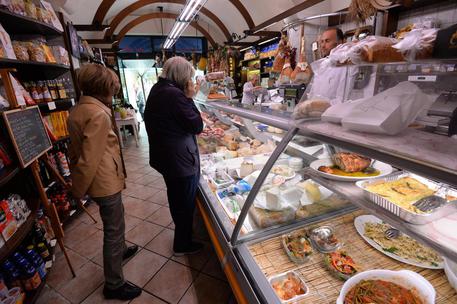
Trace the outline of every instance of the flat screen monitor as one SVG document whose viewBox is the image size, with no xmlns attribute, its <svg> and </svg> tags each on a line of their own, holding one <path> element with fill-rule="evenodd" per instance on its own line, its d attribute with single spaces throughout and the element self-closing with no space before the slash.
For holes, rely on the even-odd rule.
<svg viewBox="0 0 457 304">
<path fill-rule="evenodd" d="M 139 36 L 125 36 L 120 42 L 119 46 L 121 50 L 121 52 L 126 53 L 151 53 L 152 51 L 151 37 Z"/>
</svg>

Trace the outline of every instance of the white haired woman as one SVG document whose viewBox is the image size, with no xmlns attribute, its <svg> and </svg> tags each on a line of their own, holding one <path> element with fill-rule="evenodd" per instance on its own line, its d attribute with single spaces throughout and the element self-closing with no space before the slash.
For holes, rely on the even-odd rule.
<svg viewBox="0 0 457 304">
<path fill-rule="evenodd" d="M 179 256 L 196 253 L 202 249 L 203 245 L 192 240 L 193 215 L 195 208 L 195 200 L 200 174 L 200 163 L 196 135 L 203 131 L 203 122 L 201 116 L 192 99 L 196 91 L 192 79 L 195 73 L 191 64 L 184 57 L 174 57 L 167 60 L 163 66 L 163 70 L 158 82 L 153 86 L 148 97 L 144 114 L 144 119 L 150 146 L 150 165 L 163 175 L 167 188 L 167 193 L 170 211 L 175 227 L 173 249 L 175 256 Z"/>
<path fill-rule="evenodd" d="M 248 78 L 248 80 L 243 86 L 243 90 L 242 103 L 245 104 L 254 104 L 256 99 L 255 92 L 261 88 L 261 87 L 257 85 L 259 78 L 258 74 L 250 74 Z"/>
</svg>

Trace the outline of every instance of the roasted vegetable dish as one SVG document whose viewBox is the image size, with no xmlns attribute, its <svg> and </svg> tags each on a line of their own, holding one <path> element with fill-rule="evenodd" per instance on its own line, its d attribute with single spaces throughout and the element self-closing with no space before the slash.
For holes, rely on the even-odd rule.
<svg viewBox="0 0 457 304">
<path fill-rule="evenodd" d="M 353 275 L 357 273 L 358 270 L 356 265 L 352 258 L 344 251 L 337 251 L 324 255 L 324 261 L 328 269 L 336 276 L 344 280 L 346 280 Z"/>
</svg>

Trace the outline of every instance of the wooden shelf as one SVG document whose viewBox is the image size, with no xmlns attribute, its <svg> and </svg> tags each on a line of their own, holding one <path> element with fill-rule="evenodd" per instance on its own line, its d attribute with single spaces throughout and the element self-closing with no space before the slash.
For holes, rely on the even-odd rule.
<svg viewBox="0 0 457 304">
<path fill-rule="evenodd" d="M 255 57 L 255 58 L 243 60 L 239 61 L 242 63 L 252 61 L 259 60 L 259 57 Z"/>
<path fill-rule="evenodd" d="M 70 70 L 70 66 L 60 64 L 29 61 L 22 61 L 14 59 L 0 58 L 0 68 L 13 68 L 17 69 L 17 74 L 19 74 L 22 80 L 50 79 L 54 79 Z"/>
<path fill-rule="evenodd" d="M 31 212 L 31 213 L 26 220 L 17 230 L 11 238 L 7 241 L 5 243 L 0 249 L 0 261 L 2 261 L 10 255 L 22 242 L 32 228 L 36 217 L 36 210 Z"/>
<path fill-rule="evenodd" d="M 14 176 L 20 172 L 20 168 L 15 166 L 6 166 L 0 173 L 0 187 L 3 186 L 11 180 Z"/>
<path fill-rule="evenodd" d="M 0 9 L 0 14 L 1 24 L 10 35 L 19 34 L 39 34 L 49 36 L 55 36 L 62 35 L 63 33 L 49 24 L 41 22 L 32 18 L 15 14 L 5 9 Z"/>
<path fill-rule="evenodd" d="M 42 112 L 47 113 L 49 113 L 57 111 L 64 111 L 69 109 L 75 104 L 74 99 L 65 99 L 61 100 L 56 100 L 52 102 L 48 102 L 40 103 L 37 104 Z M 54 103 L 55 105 L 55 109 L 50 110 L 50 104 L 51 104 Z"/>
</svg>

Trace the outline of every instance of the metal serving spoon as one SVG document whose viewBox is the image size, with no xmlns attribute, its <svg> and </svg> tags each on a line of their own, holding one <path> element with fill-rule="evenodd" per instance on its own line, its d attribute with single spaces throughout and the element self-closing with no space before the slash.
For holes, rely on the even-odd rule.
<svg viewBox="0 0 457 304">
<path fill-rule="evenodd" d="M 401 235 L 401 233 L 398 229 L 391 227 L 392 228 L 388 228 L 384 233 L 384 236 L 389 240 L 397 238 Z"/>
<path fill-rule="evenodd" d="M 436 195 L 432 195 L 423 198 L 412 204 L 422 212 L 429 212 L 437 208 L 438 208 L 447 203 L 446 199 Z"/>
</svg>

